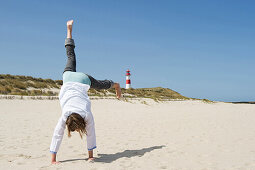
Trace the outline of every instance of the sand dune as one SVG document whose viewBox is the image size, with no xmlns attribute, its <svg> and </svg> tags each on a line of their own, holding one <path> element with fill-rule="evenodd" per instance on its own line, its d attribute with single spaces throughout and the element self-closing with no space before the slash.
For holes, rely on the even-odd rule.
<svg viewBox="0 0 255 170">
<path fill-rule="evenodd" d="M 95 151 L 96 160 L 92 163 L 86 160 L 87 156 L 86 143 L 85 139 L 81 140 L 78 134 L 74 134 L 71 139 L 65 134 L 57 159 L 63 163 L 56 165 L 50 165 L 50 157 L 49 148 L 53 131 L 61 112 L 58 100 L 9 100 L 1 99 L 0 104 L 0 161 L 1 169 L 116 169 L 167 169 L 176 170 L 183 169 L 187 170 L 210 169 L 255 169 L 255 150 L 254 146 L 255 140 L 255 105 L 222 103 L 207 104 L 200 101 L 173 101 L 158 103 L 148 100 L 143 104 L 139 101 L 135 101 L 127 102 L 109 99 L 92 100 L 92 109 L 95 119 L 96 127 L 97 143 L 98 147 Z"/>
</svg>

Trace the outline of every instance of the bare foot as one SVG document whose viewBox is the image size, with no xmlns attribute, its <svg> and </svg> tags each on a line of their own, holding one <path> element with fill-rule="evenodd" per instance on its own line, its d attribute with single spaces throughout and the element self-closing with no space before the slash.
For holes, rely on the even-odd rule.
<svg viewBox="0 0 255 170">
<path fill-rule="evenodd" d="M 67 22 L 67 27 L 68 29 L 72 29 L 73 21 L 74 20 L 70 20 L 68 21 Z"/>
<path fill-rule="evenodd" d="M 67 38 L 71 38 L 72 40 L 72 30 L 73 20 L 69 20 L 68 22 L 67 20 Z"/>
</svg>

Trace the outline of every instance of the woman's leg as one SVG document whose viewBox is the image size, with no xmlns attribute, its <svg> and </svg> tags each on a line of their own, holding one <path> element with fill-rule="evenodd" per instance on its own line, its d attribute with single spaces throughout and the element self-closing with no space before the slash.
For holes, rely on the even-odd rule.
<svg viewBox="0 0 255 170">
<path fill-rule="evenodd" d="M 111 80 L 98 80 L 89 75 L 86 75 L 89 77 L 91 84 L 91 86 L 89 87 L 96 89 L 104 89 L 115 88 L 116 94 L 116 96 L 119 100 L 121 96 L 121 89 L 119 83 L 115 83 Z"/>
<path fill-rule="evenodd" d="M 75 46 L 74 40 L 72 38 L 72 30 L 73 20 L 69 20 L 71 21 L 67 21 L 67 37 L 65 41 L 65 45 L 67 57 L 68 57 L 66 66 L 64 70 L 65 71 L 63 72 L 68 71 L 76 72 L 76 58 L 74 50 Z"/>
<path fill-rule="evenodd" d="M 112 87 L 113 87 L 114 83 L 112 80 L 98 80 L 91 76 L 87 74 L 87 75 L 89 78 L 91 82 L 91 88 L 98 89 L 108 89 Z"/>
</svg>

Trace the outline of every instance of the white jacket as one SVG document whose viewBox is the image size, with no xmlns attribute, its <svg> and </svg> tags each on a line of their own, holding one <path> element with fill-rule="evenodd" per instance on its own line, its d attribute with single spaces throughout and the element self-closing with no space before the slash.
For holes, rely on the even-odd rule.
<svg viewBox="0 0 255 170">
<path fill-rule="evenodd" d="M 50 148 L 50 152 L 55 153 L 57 153 L 61 144 L 64 133 L 64 131 L 66 127 L 66 121 L 69 115 L 73 113 L 76 113 L 80 115 L 86 121 L 87 141 L 87 146 L 88 150 L 92 150 L 96 148 L 96 139 L 94 123 L 94 119 L 91 110 L 91 103 L 87 93 L 90 87 L 89 85 L 76 82 L 68 82 L 63 84 L 60 91 L 59 97 L 60 103 L 62 110 L 62 114 L 60 118 L 59 119 L 54 131 Z"/>
</svg>

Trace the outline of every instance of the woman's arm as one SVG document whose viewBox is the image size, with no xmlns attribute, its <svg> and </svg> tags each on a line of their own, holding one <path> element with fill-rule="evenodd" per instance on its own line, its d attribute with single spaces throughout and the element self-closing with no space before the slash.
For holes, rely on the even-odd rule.
<svg viewBox="0 0 255 170">
<path fill-rule="evenodd" d="M 52 153 L 52 157 L 51 162 L 53 164 L 57 164 L 61 162 L 56 161 L 56 154 Z"/>
<path fill-rule="evenodd" d="M 121 96 L 121 89 L 119 83 L 114 83 L 113 88 L 115 88 L 116 96 L 119 100 Z"/>
<path fill-rule="evenodd" d="M 85 120 L 87 124 L 86 123 L 87 141 L 87 146 L 89 158 L 89 160 L 92 160 L 93 158 L 93 149 L 97 148 L 96 147 L 96 139 L 95 128 L 94 119 L 92 113 L 89 113 Z"/>
<path fill-rule="evenodd" d="M 53 135 L 51 144 L 50 149 L 52 159 L 51 162 L 53 164 L 60 163 L 56 161 L 56 156 L 63 138 L 64 132 L 66 125 L 65 127 L 65 122 L 62 117 L 58 120 L 58 122 L 54 130 L 54 134 Z"/>
<path fill-rule="evenodd" d="M 93 154 L 93 150 L 91 150 L 89 151 L 88 152 L 89 157 L 88 160 L 94 160 Z"/>
</svg>

